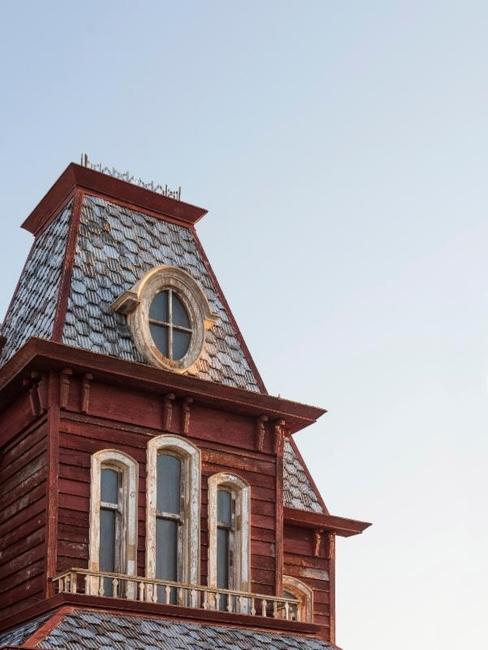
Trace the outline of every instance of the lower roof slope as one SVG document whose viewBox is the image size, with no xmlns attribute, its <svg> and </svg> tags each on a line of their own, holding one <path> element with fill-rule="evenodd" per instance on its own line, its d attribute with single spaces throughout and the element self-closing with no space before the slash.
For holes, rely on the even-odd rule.
<svg viewBox="0 0 488 650">
<path fill-rule="evenodd" d="M 70 650 L 85 650 L 89 648 L 104 650 L 213 650 L 217 648 L 224 650 L 329 650 L 333 647 L 320 640 L 311 638 L 257 631 L 249 629 L 182 623 L 166 619 L 135 616 L 117 615 L 106 612 L 90 610 L 75 610 L 66 613 L 56 625 L 34 646 L 29 647 Z M 45 620 L 38 621 L 38 625 L 31 625 L 28 637 L 25 633 L 25 625 L 21 634 L 15 631 L 10 632 L 0 637 L 0 649 L 5 646 L 14 647 L 16 643 L 26 643 L 35 630 L 39 630 Z"/>
</svg>

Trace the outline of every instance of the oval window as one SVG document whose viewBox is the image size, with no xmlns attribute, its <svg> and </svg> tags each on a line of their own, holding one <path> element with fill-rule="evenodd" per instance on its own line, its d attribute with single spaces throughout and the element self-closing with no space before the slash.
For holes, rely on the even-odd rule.
<svg viewBox="0 0 488 650">
<path fill-rule="evenodd" d="M 149 313 L 150 332 L 155 345 L 163 356 L 169 359 L 177 361 L 182 359 L 186 354 L 190 346 L 192 335 L 191 322 L 186 308 L 181 299 L 171 288 L 157 293 L 152 302 Z"/>
</svg>

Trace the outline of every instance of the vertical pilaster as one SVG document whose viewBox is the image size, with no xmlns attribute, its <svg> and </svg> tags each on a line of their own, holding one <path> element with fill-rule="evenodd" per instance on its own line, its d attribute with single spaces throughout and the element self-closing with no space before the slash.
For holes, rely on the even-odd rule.
<svg viewBox="0 0 488 650">
<path fill-rule="evenodd" d="M 58 527 L 59 463 L 59 442 L 60 420 L 60 392 L 61 382 L 57 373 L 50 371 L 48 382 L 47 454 L 48 458 L 48 476 L 46 492 L 46 548 L 45 552 L 46 572 L 45 596 L 49 597 L 53 595 L 53 586 L 50 579 L 56 575 L 57 567 Z"/>
</svg>

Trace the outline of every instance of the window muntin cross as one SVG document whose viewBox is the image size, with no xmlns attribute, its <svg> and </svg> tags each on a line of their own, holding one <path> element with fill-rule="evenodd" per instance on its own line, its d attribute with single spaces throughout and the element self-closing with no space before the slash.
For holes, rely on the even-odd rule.
<svg viewBox="0 0 488 650">
<path fill-rule="evenodd" d="M 149 315 L 150 330 L 154 343 L 163 356 L 172 360 L 178 361 L 184 357 L 189 348 L 193 331 L 187 310 L 177 293 L 171 289 L 166 289 L 156 294 L 151 304 Z"/>
</svg>

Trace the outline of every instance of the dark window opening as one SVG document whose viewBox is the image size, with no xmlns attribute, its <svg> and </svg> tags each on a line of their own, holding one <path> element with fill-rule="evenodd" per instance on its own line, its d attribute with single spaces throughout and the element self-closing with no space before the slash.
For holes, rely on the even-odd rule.
<svg viewBox="0 0 488 650">
<path fill-rule="evenodd" d="M 121 493 L 122 487 L 121 472 L 114 468 L 102 467 L 101 474 L 100 523 L 99 568 L 101 572 L 122 573 L 122 514 Z M 113 596 L 113 582 L 111 578 L 103 578 L 103 596 Z"/>
<path fill-rule="evenodd" d="M 151 335 L 156 346 L 163 356 L 178 361 L 185 356 L 190 346 L 192 334 L 191 322 L 185 306 L 177 294 L 170 288 L 157 294 L 154 298 L 149 311 L 149 322 Z"/>
<path fill-rule="evenodd" d="M 233 548 L 235 528 L 235 498 L 231 491 L 224 489 L 218 489 L 217 494 L 217 587 L 223 589 L 231 589 L 234 587 L 232 578 L 233 572 Z M 225 594 L 221 594 L 219 604 L 220 609 L 226 609 L 228 605 L 228 596 Z"/>
<path fill-rule="evenodd" d="M 160 453 L 157 459 L 157 493 L 156 516 L 156 578 L 176 582 L 181 580 L 183 519 L 183 513 L 182 500 L 183 496 L 182 481 L 182 460 L 174 455 L 166 453 Z M 158 590 L 158 601 L 166 601 L 165 589 L 161 587 Z M 170 594 L 170 602 L 176 605 L 177 599 L 176 589 L 172 588 Z"/>
</svg>

